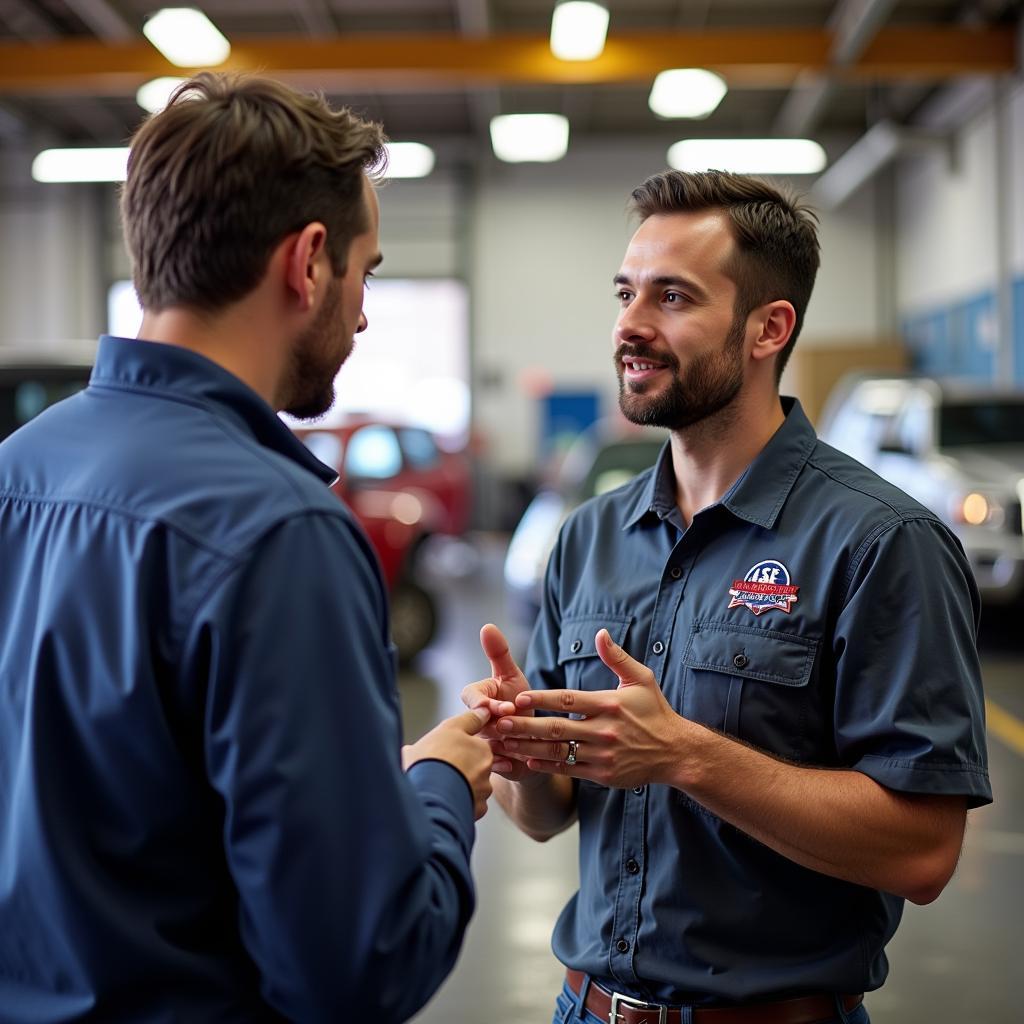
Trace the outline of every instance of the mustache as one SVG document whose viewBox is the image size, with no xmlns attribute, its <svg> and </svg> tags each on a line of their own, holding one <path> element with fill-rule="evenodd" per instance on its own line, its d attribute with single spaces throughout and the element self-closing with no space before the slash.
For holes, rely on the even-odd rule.
<svg viewBox="0 0 1024 1024">
<path fill-rule="evenodd" d="M 613 360 L 616 366 L 620 368 L 622 360 L 626 358 L 655 362 L 669 369 L 678 370 L 680 364 L 678 358 L 671 352 L 653 352 L 648 348 L 624 342 L 619 344 L 615 350 Z"/>
</svg>

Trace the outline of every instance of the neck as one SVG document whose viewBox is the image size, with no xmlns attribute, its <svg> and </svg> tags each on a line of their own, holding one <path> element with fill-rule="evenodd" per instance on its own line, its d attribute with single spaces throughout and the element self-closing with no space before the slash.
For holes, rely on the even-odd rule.
<svg viewBox="0 0 1024 1024">
<path fill-rule="evenodd" d="M 676 490 L 676 499 L 685 523 L 689 524 L 696 513 L 720 500 L 760 452 L 785 420 L 777 390 L 773 388 L 770 394 L 756 396 L 745 390 L 728 406 L 713 416 L 671 434 L 672 453 Z"/>
<path fill-rule="evenodd" d="M 181 307 L 175 307 L 157 312 L 146 312 L 138 336 L 142 340 L 174 345 L 193 351 L 213 361 L 244 382 L 275 408 L 279 381 L 284 369 L 284 362 L 279 347 L 273 344 L 274 330 L 269 326 L 272 321 L 258 303 L 242 302 L 212 314 Z"/>
</svg>

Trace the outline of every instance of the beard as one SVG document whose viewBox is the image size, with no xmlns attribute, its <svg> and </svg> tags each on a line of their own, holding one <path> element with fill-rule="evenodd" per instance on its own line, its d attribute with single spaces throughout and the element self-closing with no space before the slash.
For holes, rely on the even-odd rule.
<svg viewBox="0 0 1024 1024">
<path fill-rule="evenodd" d="M 643 382 L 627 385 L 624 379 L 622 357 L 634 356 L 642 360 L 645 355 L 644 347 L 623 343 L 617 347 L 614 357 L 619 383 L 619 405 L 624 416 L 634 424 L 666 428 L 678 431 L 710 418 L 729 406 L 737 396 L 743 384 L 743 347 L 747 317 L 735 315 L 720 351 L 701 353 L 692 360 L 684 374 L 680 373 L 680 361 L 671 353 L 659 353 L 658 359 L 673 376 L 669 386 L 650 396 L 650 386 Z"/>
<path fill-rule="evenodd" d="M 314 419 L 323 415 L 331 408 L 335 399 L 334 382 L 341 365 L 350 354 L 355 342 L 351 340 L 344 345 L 339 358 L 338 345 L 339 330 L 345 329 L 340 322 L 341 286 L 334 282 L 326 296 L 324 302 L 315 319 L 304 334 L 298 338 L 292 352 L 288 372 L 288 401 L 283 411 L 298 419 Z"/>
</svg>

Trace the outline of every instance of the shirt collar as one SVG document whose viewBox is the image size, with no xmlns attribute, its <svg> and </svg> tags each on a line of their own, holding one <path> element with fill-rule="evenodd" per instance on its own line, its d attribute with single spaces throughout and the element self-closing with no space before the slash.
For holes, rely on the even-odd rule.
<svg viewBox="0 0 1024 1024">
<path fill-rule="evenodd" d="M 336 478 L 336 472 L 318 460 L 284 423 L 266 401 L 240 379 L 208 358 L 181 346 L 103 335 L 100 341 L 89 385 L 126 388 L 135 391 L 148 391 L 206 407 L 252 436 L 258 443 L 292 460 L 329 484 Z"/>
<path fill-rule="evenodd" d="M 739 518 L 766 528 L 772 528 L 795 482 L 817 443 L 817 437 L 798 400 L 784 396 L 781 400 L 785 418 L 783 423 L 719 503 Z M 632 504 L 627 507 L 623 520 L 624 529 L 636 524 L 647 514 L 653 513 L 663 520 L 675 509 L 675 484 L 670 442 L 665 444 L 651 474 Z"/>
</svg>

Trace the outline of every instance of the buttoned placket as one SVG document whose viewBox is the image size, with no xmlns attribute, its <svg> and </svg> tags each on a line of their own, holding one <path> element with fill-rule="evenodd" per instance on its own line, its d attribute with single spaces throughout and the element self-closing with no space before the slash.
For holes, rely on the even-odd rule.
<svg viewBox="0 0 1024 1024">
<path fill-rule="evenodd" d="M 624 984 L 636 984 L 642 981 L 635 972 L 634 961 L 637 937 L 640 925 L 641 898 L 647 859 L 646 825 L 648 786 L 637 786 L 623 793 L 622 838 L 619 862 L 619 879 L 615 902 L 609 961 L 611 975 Z M 645 649 L 644 662 L 653 672 L 660 685 L 666 674 L 674 627 L 688 576 L 696 557 L 693 528 L 684 532 L 674 509 L 659 516 L 672 523 L 681 534 L 670 553 L 663 570 Z"/>
</svg>

